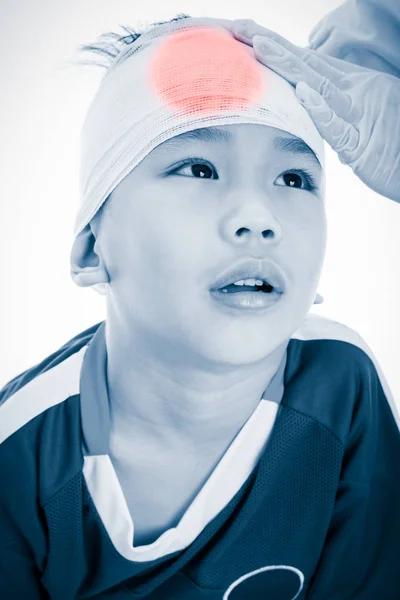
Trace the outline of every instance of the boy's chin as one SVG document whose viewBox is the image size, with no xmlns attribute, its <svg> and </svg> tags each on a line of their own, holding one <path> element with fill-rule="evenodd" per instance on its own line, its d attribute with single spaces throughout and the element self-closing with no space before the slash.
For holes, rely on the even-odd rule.
<svg viewBox="0 0 400 600">
<path fill-rule="evenodd" d="M 267 330 L 263 336 L 259 330 L 256 336 L 249 333 L 241 335 L 237 335 L 221 336 L 217 337 L 211 336 L 207 343 L 207 347 L 203 349 L 204 354 L 207 354 L 209 360 L 216 363 L 237 366 L 243 366 L 247 364 L 253 364 L 260 361 L 266 360 L 279 346 L 285 342 L 287 338 L 281 333 L 275 332 L 269 336 Z"/>
<path fill-rule="evenodd" d="M 220 320 L 217 327 L 211 325 L 201 330 L 207 335 L 205 340 L 203 335 L 204 349 L 211 360 L 228 364 L 243 365 L 264 360 L 281 345 L 288 341 L 301 324 L 310 309 L 306 301 L 302 307 L 298 304 L 294 307 L 289 305 L 276 312 L 268 319 L 268 311 L 262 319 L 240 319 L 234 320 L 229 323 Z"/>
</svg>

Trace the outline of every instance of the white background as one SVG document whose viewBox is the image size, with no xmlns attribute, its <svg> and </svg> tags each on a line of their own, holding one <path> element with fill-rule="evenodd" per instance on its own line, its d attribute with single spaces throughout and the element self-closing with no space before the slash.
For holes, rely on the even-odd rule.
<svg viewBox="0 0 400 600">
<path fill-rule="evenodd" d="M 0 340 L 0 387 L 10 379 L 56 350 L 70 338 L 105 318 L 104 298 L 90 290 L 76 287 L 70 278 L 69 261 L 74 219 L 78 201 L 79 137 L 85 113 L 104 71 L 99 67 L 63 66 L 67 61 L 76 60 L 78 45 L 95 41 L 102 32 L 119 30 L 119 24 L 128 24 L 140 30 L 157 21 L 169 19 L 182 12 L 192 15 L 226 18 L 251 18 L 287 37 L 296 44 L 307 45 L 309 31 L 323 15 L 340 4 L 340 0 L 249 0 L 242 2 L 231 0 L 174 1 L 148 0 L 142 4 L 127 0 L 1 0 L 0 5 L 0 166 L 1 183 L 0 216 Z M 394 395 L 400 405 L 399 315 L 400 231 L 400 206 L 369 191 L 328 148 L 327 161 L 328 248 L 320 290 L 326 302 L 312 310 L 344 323 L 358 331 L 370 346 L 382 367 Z"/>
</svg>

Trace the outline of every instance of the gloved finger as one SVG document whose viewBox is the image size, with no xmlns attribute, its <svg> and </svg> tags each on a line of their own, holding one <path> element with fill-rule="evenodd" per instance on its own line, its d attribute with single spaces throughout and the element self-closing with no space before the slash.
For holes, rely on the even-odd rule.
<svg viewBox="0 0 400 600">
<path fill-rule="evenodd" d="M 304 49 L 291 43 L 285 38 L 276 32 L 262 26 L 250 19 L 234 19 L 230 28 L 234 36 L 244 43 L 252 46 L 254 36 L 264 36 L 276 42 L 300 57 L 303 55 Z"/>
<path fill-rule="evenodd" d="M 340 87 L 343 77 L 343 70 L 340 68 L 346 65 L 345 61 L 338 61 L 338 65 L 334 65 L 324 60 L 325 56 L 310 49 L 297 46 L 275 32 L 259 25 L 253 21 L 249 20 L 234 20 L 231 30 L 236 37 L 240 37 L 243 42 L 249 45 L 253 45 L 253 36 L 264 36 L 276 42 L 301 59 L 312 68 L 317 71 Z"/>
<path fill-rule="evenodd" d="M 335 68 L 337 72 L 341 72 L 342 76 L 347 73 L 371 73 L 371 69 L 353 63 L 327 54 L 321 50 L 317 49 L 312 46 L 304 48 L 305 51 L 309 50 L 314 55 L 321 57 L 325 63 Z"/>
<path fill-rule="evenodd" d="M 268 29 L 260 25 L 252 19 L 234 19 L 231 24 L 229 28 L 235 36 L 248 45 L 252 45 L 252 37 L 255 35 L 268 35 L 274 39 L 277 39 L 277 41 L 281 41 L 282 37 Z"/>
<path fill-rule="evenodd" d="M 360 136 L 358 131 L 354 126 L 338 116 L 327 103 L 322 96 L 312 89 L 304 82 L 300 82 L 296 87 L 296 94 L 302 104 L 312 119 L 321 136 L 325 139 L 335 152 L 337 152 L 341 161 L 346 164 L 354 160 L 357 149 L 358 149 Z"/>
<path fill-rule="evenodd" d="M 301 54 L 296 52 L 297 47 L 291 44 L 294 48 L 292 52 L 298 56 L 302 61 L 315 71 L 328 79 L 340 89 L 344 90 L 347 86 L 347 82 L 345 79 L 346 72 L 349 72 L 346 62 L 339 59 L 335 59 L 335 62 L 328 60 L 326 60 L 332 57 L 327 57 L 323 54 L 308 48 L 301 49 Z M 287 49 L 290 51 L 289 44 L 286 44 Z M 354 64 L 352 69 L 354 72 Z"/>
<path fill-rule="evenodd" d="M 307 62 L 309 60 L 308 55 L 308 51 L 312 51 L 313 55 L 320 56 L 322 61 L 333 68 L 334 71 L 326 72 L 321 62 L 320 64 L 321 74 L 334 81 L 338 88 L 344 73 L 351 73 L 355 71 L 370 71 L 369 69 L 334 57 L 327 54 L 324 47 L 322 51 L 311 43 L 310 47 L 302 48 L 293 44 L 277 33 L 262 26 L 250 19 L 234 19 L 230 28 L 236 38 L 248 45 L 253 45 L 253 36 L 258 35 L 265 36 L 281 45 L 293 53 Z"/>
<path fill-rule="evenodd" d="M 286 79 L 290 83 L 294 86 L 301 81 L 305 81 L 310 87 L 318 91 L 338 115 L 344 118 L 350 118 L 350 113 L 352 105 L 351 100 L 347 93 L 340 89 L 326 77 L 316 71 L 303 61 L 301 57 L 295 55 L 274 41 L 257 35 L 253 39 L 253 47 L 258 60 Z"/>
</svg>

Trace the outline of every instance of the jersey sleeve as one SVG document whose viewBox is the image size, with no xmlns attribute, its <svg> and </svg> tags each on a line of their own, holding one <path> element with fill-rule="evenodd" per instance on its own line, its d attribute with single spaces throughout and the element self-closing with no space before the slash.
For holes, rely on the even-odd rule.
<svg viewBox="0 0 400 600">
<path fill-rule="evenodd" d="M 342 59 L 352 63 L 400 77 L 400 3 L 396 0 L 347 0 L 346 2 L 324 17 L 310 33 L 310 47 L 336 58 Z"/>
<path fill-rule="evenodd" d="M 67 446 L 61 440 L 66 438 L 73 448 L 77 448 L 78 463 L 74 463 L 71 453 L 67 449 L 68 457 L 63 465 L 67 464 L 73 474 L 80 468 L 79 446 L 74 444 L 71 436 L 76 430 L 78 404 L 73 399 L 78 396 L 82 360 L 86 347 L 101 324 L 98 323 L 67 342 L 59 349 L 36 365 L 18 375 L 0 390 L 0 600 L 46 600 L 50 599 L 49 572 L 52 576 L 51 559 L 58 549 L 54 547 L 45 508 L 48 501 L 63 483 L 56 476 L 58 460 L 62 455 L 59 449 Z M 60 535 L 60 545 L 65 543 L 64 537 Z M 72 475 L 68 472 L 66 480 Z"/>
<path fill-rule="evenodd" d="M 31 545 L 30 540 L 31 535 L 35 533 L 36 523 L 36 517 L 31 513 L 29 500 L 23 506 L 20 500 L 20 495 L 14 488 L 12 479 L 7 478 L 7 469 L 3 463 L 7 458 L 0 444 L 0 461 L 2 461 L 0 489 L 0 597 L 9 600 L 48 600 L 49 596 L 40 583 L 40 573 L 37 559 Z M 29 491 L 29 476 L 26 482 L 26 495 Z"/>
<path fill-rule="evenodd" d="M 336 497 L 334 509 L 324 546 L 317 568 L 311 580 L 306 600 L 375 600 L 379 598 L 395 600 L 400 597 L 400 438 L 399 426 L 392 411 L 374 364 L 367 357 L 359 367 L 360 372 L 352 417 L 344 445 L 345 449 L 341 475 Z M 353 400 L 342 398 L 343 402 Z"/>
<path fill-rule="evenodd" d="M 6 600 L 48 600 L 49 596 L 41 584 L 41 576 L 46 564 L 47 548 L 46 534 L 42 522 L 41 510 L 39 506 L 37 488 L 38 471 L 36 459 L 36 450 L 32 433 L 34 427 L 28 425 L 21 431 L 11 436 L 0 444 L 0 598 Z"/>
</svg>

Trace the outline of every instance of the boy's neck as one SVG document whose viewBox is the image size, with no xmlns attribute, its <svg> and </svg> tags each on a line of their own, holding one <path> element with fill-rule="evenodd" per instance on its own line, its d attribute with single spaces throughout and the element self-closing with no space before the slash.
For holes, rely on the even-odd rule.
<svg viewBox="0 0 400 600">
<path fill-rule="evenodd" d="M 134 342 L 125 331 L 117 331 L 107 323 L 106 335 L 107 353 L 107 379 L 112 430 L 123 439 L 135 439 L 139 448 L 142 441 L 173 452 L 180 448 L 192 447 L 197 451 L 201 446 L 205 451 L 227 439 L 232 439 L 257 407 L 266 388 L 277 371 L 286 351 L 288 341 L 280 345 L 264 361 L 239 367 L 218 365 L 211 366 L 188 364 L 178 360 L 164 360 L 172 354 L 159 350 L 154 346 L 150 352 L 147 346 L 138 345 L 136 333 Z"/>
</svg>

